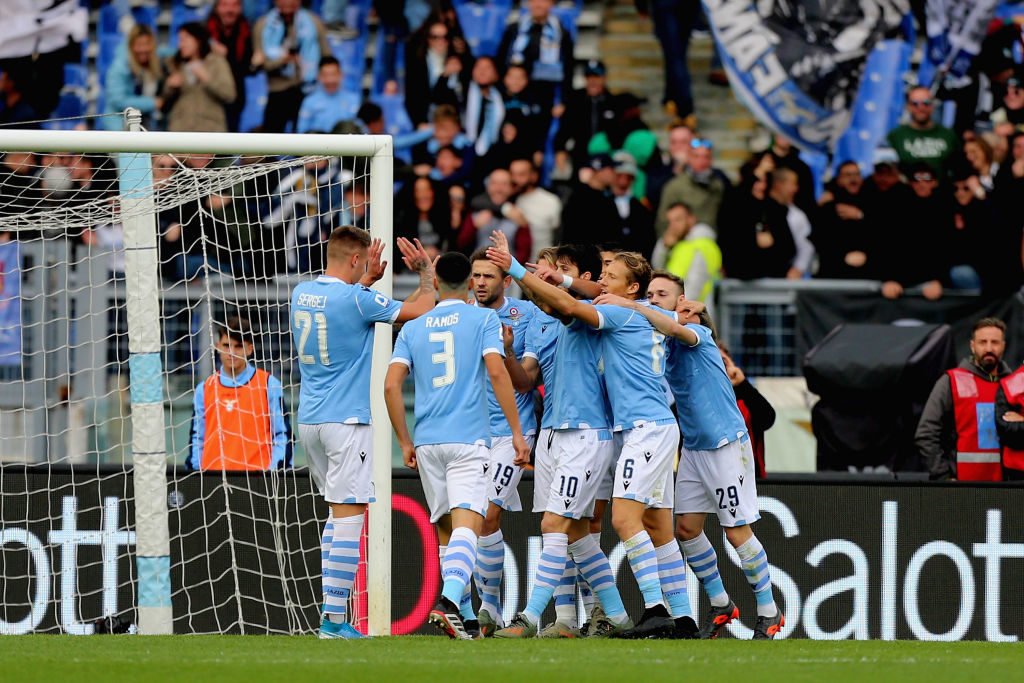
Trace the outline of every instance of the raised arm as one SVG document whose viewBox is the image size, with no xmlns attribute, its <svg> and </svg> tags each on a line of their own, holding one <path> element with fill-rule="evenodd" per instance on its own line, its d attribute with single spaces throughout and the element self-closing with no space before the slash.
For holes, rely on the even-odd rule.
<svg viewBox="0 0 1024 683">
<path fill-rule="evenodd" d="M 392 362 L 388 368 L 385 379 L 384 393 L 388 416 L 402 451 L 405 465 L 412 469 L 417 470 L 415 450 L 406 421 L 406 413 L 404 401 L 402 394 L 402 386 L 409 372 L 408 366 L 401 362 Z"/>
<path fill-rule="evenodd" d="M 497 246 L 488 249 L 487 254 L 489 260 L 507 272 L 525 288 L 530 290 L 533 296 L 550 307 L 559 314 L 565 317 L 578 319 L 596 329 L 600 324 L 600 316 L 592 305 L 580 302 L 567 292 L 544 281 L 528 271 L 508 252 L 506 243 L 504 248 Z M 497 240 L 495 245 L 500 245 L 502 240 Z"/>
<path fill-rule="evenodd" d="M 521 361 L 516 359 L 513 346 L 514 336 L 512 328 L 507 325 L 502 325 L 502 335 L 505 353 L 504 363 L 516 392 L 523 393 L 529 392 L 536 387 L 540 372 L 539 364 L 535 358 L 525 356 Z"/>
<path fill-rule="evenodd" d="M 434 274 L 432 262 L 419 240 L 415 240 L 415 245 L 404 238 L 399 238 L 396 243 L 409 270 L 417 273 L 419 277 L 419 287 L 404 301 L 395 322 L 405 322 L 416 318 L 433 309 L 436 299 L 436 292 L 434 286 Z"/>
<path fill-rule="evenodd" d="M 530 449 L 523 436 L 520 420 L 511 381 L 503 360 L 497 353 L 488 353 L 484 358 L 485 364 L 495 395 L 513 435 L 513 443 L 516 453 L 514 464 L 521 466 L 529 464 Z"/>
<path fill-rule="evenodd" d="M 636 301 L 609 294 L 603 294 L 594 301 L 600 305 L 614 305 L 629 308 L 642 315 L 652 324 L 657 331 L 667 336 L 675 338 L 690 346 L 696 346 L 699 342 L 699 338 L 694 331 L 677 322 L 673 317 L 655 307 L 642 305 Z"/>
</svg>

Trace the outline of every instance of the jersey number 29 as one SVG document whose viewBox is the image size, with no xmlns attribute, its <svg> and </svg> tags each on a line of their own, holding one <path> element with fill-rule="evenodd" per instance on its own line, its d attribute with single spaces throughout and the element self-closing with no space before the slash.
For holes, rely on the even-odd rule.
<svg viewBox="0 0 1024 683">
<path fill-rule="evenodd" d="M 330 366 L 330 360 L 328 350 L 327 321 L 325 313 L 321 312 L 312 313 L 302 310 L 298 310 L 293 313 L 294 324 L 300 331 L 297 350 L 300 363 L 305 364 L 315 364 L 316 360 L 313 356 L 304 353 L 308 338 L 315 322 L 320 365 Z"/>
</svg>

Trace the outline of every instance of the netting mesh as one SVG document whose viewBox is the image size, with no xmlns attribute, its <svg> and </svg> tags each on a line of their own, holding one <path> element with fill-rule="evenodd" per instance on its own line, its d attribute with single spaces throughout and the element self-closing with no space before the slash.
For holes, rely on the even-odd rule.
<svg viewBox="0 0 1024 683">
<path fill-rule="evenodd" d="M 114 614 L 133 622 L 137 585 L 133 556 L 132 431 L 128 339 L 125 220 L 141 215 L 156 223 L 160 269 L 159 322 L 161 329 L 171 555 L 171 583 L 175 632 L 309 632 L 320 620 L 320 525 L 327 510 L 312 490 L 293 431 L 299 380 L 292 348 L 288 304 L 293 285 L 322 271 L 328 233 L 340 225 L 368 226 L 369 162 L 368 158 L 151 155 L 152 174 L 118 174 L 125 161 L 116 155 L 5 153 L 0 163 L 0 355 L 0 576 L 0 632 L 91 631 L 91 621 Z M 355 616 L 365 613 L 364 581 L 355 592 Z M 72 548 L 62 535 L 71 525 L 80 532 Z M 153 203 L 120 201 L 126 196 L 151 198 Z M 60 568 L 59 589 L 45 589 Z"/>
</svg>

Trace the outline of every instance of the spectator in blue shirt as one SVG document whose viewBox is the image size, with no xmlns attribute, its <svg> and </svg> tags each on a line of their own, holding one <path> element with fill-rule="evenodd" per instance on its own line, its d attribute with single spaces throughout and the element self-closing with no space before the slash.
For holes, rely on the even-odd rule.
<svg viewBox="0 0 1024 683">
<path fill-rule="evenodd" d="M 320 59 L 317 79 L 318 83 L 317 88 L 303 100 L 298 119 L 297 133 L 316 132 L 330 132 L 339 121 L 354 120 L 357 116 L 361 102 L 360 94 L 344 90 L 341 86 L 343 77 L 339 60 L 332 56 L 326 56 Z"/>
</svg>

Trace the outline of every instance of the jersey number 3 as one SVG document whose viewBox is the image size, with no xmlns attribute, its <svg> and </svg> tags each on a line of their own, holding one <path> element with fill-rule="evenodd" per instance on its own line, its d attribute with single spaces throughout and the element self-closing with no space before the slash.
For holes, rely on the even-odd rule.
<svg viewBox="0 0 1024 683">
<path fill-rule="evenodd" d="M 311 313 L 307 311 L 300 310 L 294 312 L 294 324 L 300 331 L 297 350 L 300 364 L 316 364 L 316 358 L 304 352 L 308 338 L 315 323 L 319 353 L 319 361 L 321 365 L 330 366 L 330 360 L 328 350 L 327 321 L 325 313 L 321 312 Z"/>
<path fill-rule="evenodd" d="M 445 332 L 431 332 L 428 338 L 431 343 L 442 343 L 442 351 L 432 354 L 431 359 L 433 364 L 442 364 L 445 372 L 440 376 L 433 377 L 432 383 L 435 388 L 440 388 L 452 384 L 455 380 L 455 360 L 454 335 L 450 330 Z"/>
</svg>

